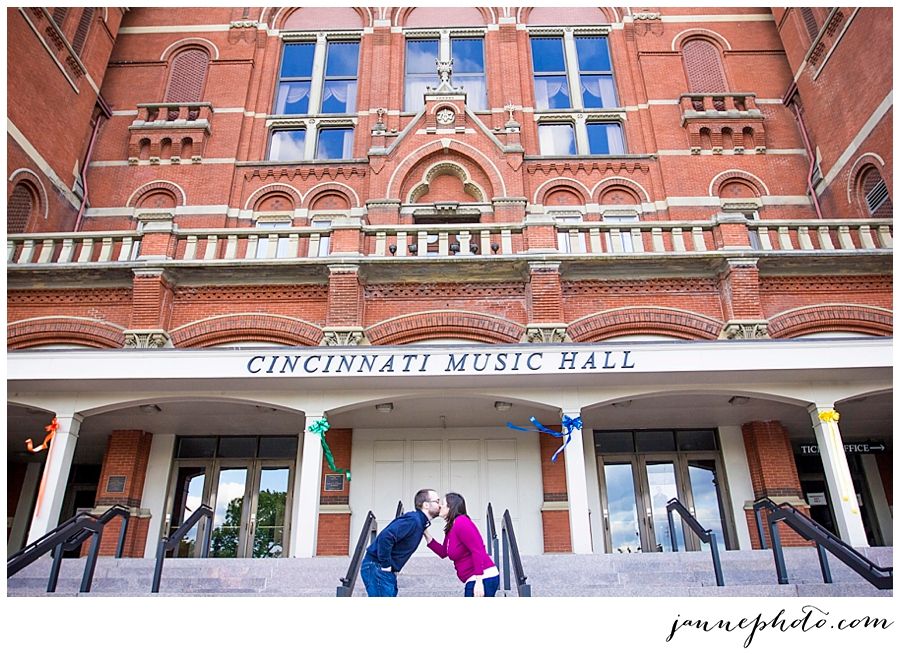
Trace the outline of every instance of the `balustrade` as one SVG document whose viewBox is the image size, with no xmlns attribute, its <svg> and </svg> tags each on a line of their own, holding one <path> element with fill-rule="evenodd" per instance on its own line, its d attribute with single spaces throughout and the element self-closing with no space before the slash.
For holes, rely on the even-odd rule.
<svg viewBox="0 0 900 654">
<path fill-rule="evenodd" d="M 410 225 L 365 227 L 367 253 L 377 256 L 417 257 L 442 256 L 484 256 L 516 254 L 525 251 L 522 226 L 516 225 L 492 224 L 472 224 L 468 225 Z"/>
</svg>

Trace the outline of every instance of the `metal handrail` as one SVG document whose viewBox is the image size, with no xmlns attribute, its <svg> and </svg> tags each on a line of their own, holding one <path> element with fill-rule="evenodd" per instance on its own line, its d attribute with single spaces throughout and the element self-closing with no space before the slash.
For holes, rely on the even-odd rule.
<svg viewBox="0 0 900 654">
<path fill-rule="evenodd" d="M 678 551 L 675 531 L 674 520 L 672 515 L 673 511 L 678 512 L 685 524 L 699 537 L 701 541 L 710 545 L 713 565 L 717 586 L 725 586 L 716 536 L 712 529 L 704 529 L 696 519 L 677 498 L 672 498 L 667 503 L 666 507 L 672 548 L 673 553 Z"/>
<path fill-rule="evenodd" d="M 340 579 L 341 583 L 336 590 L 336 597 L 348 597 L 352 596 L 356 581 L 361 567 L 363 557 L 367 546 L 366 539 L 368 535 L 369 546 L 373 543 L 377 534 L 377 521 L 375 516 L 372 511 L 368 511 L 367 515 L 347 571 L 346 575 Z"/>
<path fill-rule="evenodd" d="M 856 549 L 833 534 L 819 523 L 787 503 L 777 504 L 767 496 L 756 501 L 753 506 L 762 549 L 767 549 L 765 535 L 762 526 L 761 512 L 765 509 L 769 511 L 767 520 L 772 541 L 772 548 L 779 585 L 789 583 L 780 537 L 776 524 L 781 521 L 806 540 L 815 542 L 824 583 L 833 583 L 825 551 L 829 552 L 877 588 L 884 590 L 893 588 L 893 567 L 879 566 L 864 556 Z"/>
<path fill-rule="evenodd" d="M 492 506 L 493 505 L 489 502 L 487 506 L 486 514 L 487 552 L 490 557 L 496 562 L 498 561 L 499 551 L 499 543 Z"/>
<path fill-rule="evenodd" d="M 398 503 L 395 514 L 395 519 L 399 517 L 403 514 L 404 510 L 403 504 L 401 499 Z"/>
<path fill-rule="evenodd" d="M 501 525 L 503 548 L 503 563 L 504 591 L 511 591 L 510 570 L 510 561 L 516 578 L 517 594 L 521 597 L 531 597 L 531 586 L 526 583 L 527 578 L 525 574 L 509 510 L 506 510 L 502 518 Z"/>
<path fill-rule="evenodd" d="M 166 552 L 174 550 L 185 534 L 191 529 L 203 518 L 208 518 L 210 528 L 214 517 L 213 509 L 208 505 L 203 504 L 170 536 L 161 538 L 157 549 L 155 566 L 151 589 L 151 593 L 158 593 L 161 579 L 162 570 Z M 205 559 L 208 555 L 210 541 L 213 529 L 209 528 L 203 540 L 200 556 Z"/>
<path fill-rule="evenodd" d="M 82 511 L 65 521 L 43 536 L 8 558 L 7 577 L 9 578 L 49 552 L 53 552 L 53 560 L 48 581 L 47 592 L 55 592 L 57 585 L 64 551 L 76 550 L 87 538 L 93 538 L 83 572 L 80 592 L 90 592 L 103 531 L 106 524 L 116 517 L 123 517 L 115 558 L 122 558 L 125 536 L 130 515 L 130 509 L 118 504 L 112 506 L 99 516 L 93 516 L 90 512 Z"/>
</svg>

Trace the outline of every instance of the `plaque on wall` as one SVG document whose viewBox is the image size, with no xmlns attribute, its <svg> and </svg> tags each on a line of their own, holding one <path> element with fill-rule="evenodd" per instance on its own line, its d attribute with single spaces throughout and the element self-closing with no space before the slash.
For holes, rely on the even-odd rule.
<svg viewBox="0 0 900 654">
<path fill-rule="evenodd" d="M 325 491 L 344 491 L 344 474 L 326 474 L 324 488 Z"/>
<path fill-rule="evenodd" d="M 106 487 L 106 492 L 111 493 L 120 493 L 124 492 L 126 476 L 109 476 Z"/>
</svg>

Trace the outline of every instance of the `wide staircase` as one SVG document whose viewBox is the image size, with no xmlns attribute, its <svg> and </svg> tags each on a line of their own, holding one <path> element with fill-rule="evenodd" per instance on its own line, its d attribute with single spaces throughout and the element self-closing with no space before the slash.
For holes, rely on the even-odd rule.
<svg viewBox="0 0 900 654">
<path fill-rule="evenodd" d="M 649 554 L 581 555 L 567 554 L 519 555 L 508 511 L 502 516 L 500 537 L 493 527 L 493 512 L 488 506 L 486 542 L 504 578 L 497 596 L 610 597 L 852 597 L 892 595 L 892 547 L 851 549 L 828 532 L 821 536 L 817 525 L 804 516 L 794 516 L 790 508 L 761 503 L 758 514 L 771 522 L 795 520 L 816 546 L 783 548 L 776 542 L 767 545 L 775 549 L 718 552 L 718 557 L 710 556 L 716 548 L 714 537 L 709 550 L 697 552 L 662 552 Z M 305 559 L 264 559 L 164 558 L 167 541 L 161 541 L 157 560 L 103 557 L 61 558 L 62 551 L 74 549 L 90 537 L 92 545 L 98 541 L 107 518 L 74 518 L 60 527 L 57 536 L 47 536 L 8 559 L 7 596 L 81 595 L 108 596 L 284 596 L 307 597 L 365 596 L 365 588 L 358 574 L 362 552 L 374 534 L 374 517 L 370 513 L 352 556 Z M 462 587 L 449 560 L 439 559 L 423 548 L 424 553 L 412 557 L 397 578 L 400 597 L 462 596 Z M 53 580 L 54 591 L 48 594 L 48 580 Z M 673 504 L 669 512 L 685 510 Z M 716 558 L 719 563 L 719 576 L 715 572 Z"/>
</svg>

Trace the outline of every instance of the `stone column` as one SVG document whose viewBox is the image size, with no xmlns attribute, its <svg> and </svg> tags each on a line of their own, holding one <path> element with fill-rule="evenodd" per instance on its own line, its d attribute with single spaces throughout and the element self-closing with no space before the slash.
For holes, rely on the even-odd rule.
<svg viewBox="0 0 900 654">
<path fill-rule="evenodd" d="M 15 511 L 8 541 L 8 553 L 14 553 L 26 545 L 25 539 L 28 520 L 33 508 L 41 478 L 41 464 L 37 461 L 32 461 L 27 464 Z"/>
<path fill-rule="evenodd" d="M 291 535 L 291 556 L 298 558 L 313 558 L 316 554 L 318 523 L 323 455 L 323 450 L 319 436 L 309 431 L 309 427 L 317 421 L 324 417 L 322 413 L 316 414 L 307 413 L 305 427 L 302 437 L 303 442 L 301 460 L 299 466 L 300 473 L 295 476 L 294 503 L 292 510 Z"/>
<path fill-rule="evenodd" d="M 34 513 L 26 542 L 33 542 L 58 525 L 80 427 L 83 418 L 79 415 L 65 415 L 57 412 L 56 416 L 59 426 L 49 448 L 43 474 L 41 480 Z"/>
<path fill-rule="evenodd" d="M 810 405 L 808 409 L 811 417 L 832 503 L 832 510 L 840 538 L 854 547 L 867 547 L 868 542 L 863 525 L 859 507 L 838 425 L 839 415 L 831 404 L 818 403 Z"/>
<path fill-rule="evenodd" d="M 571 435 L 571 440 L 563 452 L 565 458 L 567 491 L 572 552 L 578 554 L 591 554 L 592 550 L 586 470 L 584 450 L 584 441 L 581 429 L 574 429 Z M 562 415 L 574 419 L 580 417 L 580 407 L 563 408 Z"/>
</svg>

